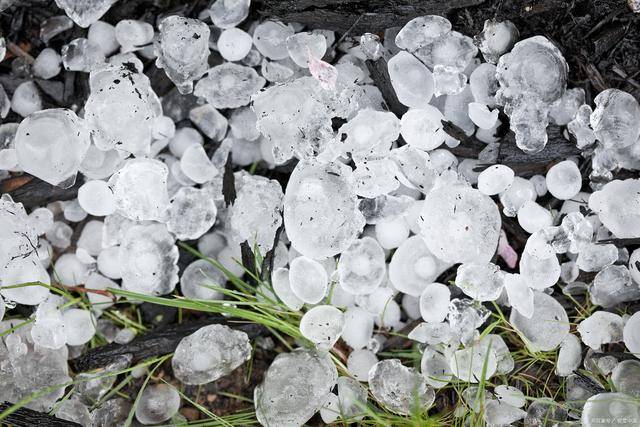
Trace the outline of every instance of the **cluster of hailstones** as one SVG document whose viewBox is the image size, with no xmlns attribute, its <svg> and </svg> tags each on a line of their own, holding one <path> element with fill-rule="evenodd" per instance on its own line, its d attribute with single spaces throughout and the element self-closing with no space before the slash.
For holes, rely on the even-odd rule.
<svg viewBox="0 0 640 427">
<path fill-rule="evenodd" d="M 35 306 L 28 324 L 14 315 L 0 323 L 0 401 L 17 402 L 43 388 L 70 381 L 66 359 L 76 357 L 96 334 L 108 342 L 126 343 L 135 337 L 135 329 L 121 329 L 106 315 L 114 301 L 100 292 L 89 292 L 82 306 L 42 286 L 18 286 L 27 283 L 81 285 L 90 290 L 120 289 L 146 295 L 179 294 L 189 299 L 222 300 L 226 275 L 207 260 L 197 260 L 179 272 L 176 240 L 197 240 L 197 249 L 239 277 L 240 242 L 248 241 L 262 254 L 274 251 L 274 267 L 269 282 L 259 286 L 257 298 L 286 310 L 304 312 L 298 328 L 308 345 L 277 356 L 253 394 L 257 418 L 262 425 L 301 426 L 318 411 L 325 422 L 361 418 L 370 395 L 377 404 L 399 415 L 432 406 L 436 391 L 453 381 L 464 386 L 457 416 L 468 408 L 482 408 L 486 423 L 501 426 L 525 419 L 533 425 L 551 417 L 558 422 L 580 418 L 586 427 L 613 419 L 639 423 L 640 360 L 600 354 L 605 344 L 623 342 L 630 354 L 640 355 L 640 313 L 621 313 L 615 307 L 640 298 L 640 253 L 601 241 L 640 237 L 640 179 L 611 180 L 618 169 L 640 169 L 640 106 L 631 94 L 608 88 L 594 99 L 595 109 L 586 103 L 583 89 L 566 89 L 568 67 L 560 51 L 542 35 L 521 40 L 512 22 L 488 21 L 475 40 L 451 29 L 450 21 L 437 15 L 414 18 L 398 32 L 386 31 L 383 44 L 373 33 L 337 41 L 333 32 L 267 20 L 236 27 L 248 17 L 249 0 L 217 0 L 196 19 L 169 15 L 154 26 L 137 20 L 121 20 L 115 27 L 98 19 L 114 1 L 81 3 L 55 0 L 76 24 L 89 29 L 85 38 L 77 38 L 57 52 L 47 47 L 36 57 L 29 72 L 38 79 L 51 79 L 64 70 L 89 73 L 90 95 L 81 110 L 45 109 L 39 89 L 30 79 L 16 88 L 11 100 L 2 90 L 2 117 L 11 109 L 25 119 L 0 125 L 0 174 L 23 171 L 63 189 L 84 176 L 76 199 L 27 210 L 5 194 L 0 201 L 0 318 L 17 304 Z M 173 375 L 184 384 L 205 384 L 226 375 L 251 358 L 252 347 L 245 332 L 212 324 L 181 340 L 172 359 Z M 519 388 L 501 382 L 514 368 L 514 359 L 500 334 L 480 332 L 491 313 L 482 303 L 493 303 L 510 312 L 509 321 L 530 351 L 558 351 L 556 374 L 565 379 L 567 401 L 529 400 Z M 545 176 L 519 177 L 507 165 L 493 164 L 478 174 L 478 165 L 492 164 L 499 109 L 506 113 L 518 146 L 527 153 L 544 149 L 548 123 L 566 127 L 592 162 L 591 188 L 585 192 L 576 157 L 554 164 Z M 126 418 L 131 403 L 116 397 L 89 412 L 89 405 L 103 398 L 130 359 L 123 357 L 97 373 L 83 374 L 69 398 L 62 387 L 31 399 L 26 406 L 85 424 L 114 424 Z M 164 422 L 177 415 L 181 398 L 174 386 L 149 384 L 139 398 L 135 416 L 143 425 Z M 239 168 L 261 161 L 270 168 L 297 158 L 284 193 L 279 182 L 241 170 L 235 173 L 236 200 L 228 207 L 222 193 L 223 170 L 229 158 Z M 404 366 L 399 359 L 379 359 L 387 331 L 398 331 L 411 321 L 418 324 L 408 335 L 422 351 L 420 369 Z M 380 90 L 373 84 L 364 60 L 386 61 L 395 96 L 409 110 L 400 117 L 386 110 Z M 444 119 L 488 145 L 478 159 L 459 159 L 446 149 L 460 144 L 443 130 Z M 573 329 L 560 301 L 586 292 L 594 310 Z M 154 60 L 176 87 L 160 99 L 143 73 L 142 60 Z M 498 199 L 505 217 L 513 217 L 529 236 L 522 254 L 513 251 L 502 228 Z M 349 348 L 346 370 L 340 377 L 328 353 L 340 338 Z M 436 283 L 444 271 L 458 265 L 454 283 Z M 477 383 L 486 380 L 496 385 L 479 394 Z M 498 268 L 494 253 L 502 258 L 510 272 Z M 536 203 L 548 194 L 560 203 Z M 274 247 L 276 232 L 284 224 L 284 231 Z"/>
</svg>

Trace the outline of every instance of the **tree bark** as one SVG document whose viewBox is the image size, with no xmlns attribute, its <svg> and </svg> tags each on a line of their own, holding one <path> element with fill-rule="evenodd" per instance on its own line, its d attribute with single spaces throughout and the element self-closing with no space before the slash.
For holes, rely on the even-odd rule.
<svg viewBox="0 0 640 427">
<path fill-rule="evenodd" d="M 374 33 L 393 27 L 401 26 L 415 17 L 434 14 L 439 15 L 445 15 L 453 10 L 482 4 L 484 0 L 386 0 L 263 0 L 258 8 L 258 13 L 267 18 L 273 18 L 288 22 L 296 22 L 304 24 L 311 28 L 329 29 L 343 33 L 350 31 L 357 35 L 366 32 Z"/>
</svg>

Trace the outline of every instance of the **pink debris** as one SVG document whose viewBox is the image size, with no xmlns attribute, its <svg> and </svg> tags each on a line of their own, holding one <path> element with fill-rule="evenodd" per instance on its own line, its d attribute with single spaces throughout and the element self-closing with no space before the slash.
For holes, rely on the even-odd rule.
<svg viewBox="0 0 640 427">
<path fill-rule="evenodd" d="M 518 255 L 514 249 L 510 245 L 507 239 L 505 231 L 501 229 L 498 245 L 498 254 L 505 262 L 510 268 L 515 268 L 518 260 Z"/>
<path fill-rule="evenodd" d="M 328 63 L 323 61 L 312 54 L 309 48 L 307 48 L 309 60 L 309 70 L 311 74 L 320 84 L 324 90 L 335 89 L 338 73 L 335 67 Z"/>
</svg>

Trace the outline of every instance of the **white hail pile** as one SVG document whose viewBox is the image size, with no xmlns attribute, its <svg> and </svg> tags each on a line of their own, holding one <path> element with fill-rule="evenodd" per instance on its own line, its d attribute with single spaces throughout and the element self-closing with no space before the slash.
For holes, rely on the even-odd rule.
<svg viewBox="0 0 640 427">
<path fill-rule="evenodd" d="M 195 240 L 198 250 L 240 277 L 240 244 L 246 241 L 262 255 L 274 251 L 273 272 L 258 298 L 287 310 L 300 311 L 301 348 L 277 356 L 253 395 L 257 418 L 265 426 L 301 426 L 318 411 L 325 422 L 362 418 L 368 399 L 402 416 L 433 405 L 436 391 L 452 381 L 467 385 L 464 405 L 483 405 L 486 423 L 505 426 L 523 419 L 532 425 L 551 414 L 560 422 L 581 417 L 584 426 L 598 426 L 601 419 L 640 420 L 640 362 L 633 359 L 607 365 L 597 355 L 606 344 L 622 342 L 630 353 L 640 356 L 640 313 L 615 314 L 616 305 L 640 299 L 640 248 L 632 252 L 602 240 L 640 238 L 640 179 L 613 180 L 617 170 L 640 170 L 640 106 L 632 94 L 607 88 L 588 105 L 582 88 L 567 88 L 568 67 L 559 49 L 542 35 L 521 40 L 512 22 L 486 21 L 484 31 L 473 39 L 453 30 L 449 20 L 435 15 L 412 19 L 396 34 L 386 32 L 383 45 L 373 33 L 336 40 L 335 33 L 267 20 L 248 24 L 249 0 L 217 0 L 196 19 L 168 15 L 154 25 L 127 19 L 114 26 L 99 20 L 114 1 L 55 1 L 77 25 L 88 29 L 86 38 L 74 39 L 59 52 L 47 47 L 36 58 L 31 70 L 38 79 L 55 78 L 63 69 L 89 74 L 90 94 L 85 104 L 72 109 L 43 109 L 44 99 L 32 81 L 23 83 L 0 105 L 3 119 L 11 109 L 24 120 L 0 125 L 0 180 L 23 171 L 57 187 L 68 188 L 83 176 L 77 199 L 52 203 L 29 211 L 6 194 L 0 201 L 0 318 L 17 304 L 36 307 L 28 325 L 14 313 L 0 324 L 0 401 L 17 402 L 40 389 L 69 381 L 67 360 L 98 334 L 108 341 L 127 342 L 135 336 L 129 328 L 113 333 L 114 324 L 102 316 L 114 301 L 99 293 L 88 293 L 91 308 L 68 301 L 40 284 L 82 285 L 91 290 L 119 289 L 154 296 L 174 294 L 201 300 L 222 300 L 227 277 L 208 261 L 198 260 L 179 271 L 177 240 Z M 559 351 L 556 373 L 566 378 L 569 413 L 542 399 L 526 403 L 522 391 L 505 383 L 480 394 L 475 382 L 500 383 L 514 368 L 514 359 L 500 334 L 480 334 L 494 306 L 510 312 L 509 321 L 530 351 Z M 251 357 L 252 346 L 246 333 L 212 324 L 183 339 L 172 358 L 173 373 L 183 384 L 206 384 L 228 374 Z M 586 160 L 576 157 L 554 164 L 544 176 L 523 177 L 494 156 L 501 111 L 506 114 L 518 148 L 529 154 L 545 149 L 548 125 L 564 126 L 591 163 L 590 183 L 578 166 Z M 104 396 L 114 382 L 104 380 L 74 389 L 72 398 L 57 404 L 66 392 L 62 387 L 31 400 L 26 406 L 89 425 L 112 425 L 129 412 L 125 400 L 113 399 L 89 413 L 88 406 Z M 141 424 L 165 423 L 177 414 L 181 398 L 175 387 L 161 383 L 145 388 L 134 413 Z M 387 333 L 417 322 L 408 335 L 422 351 L 420 369 L 404 366 L 399 359 L 379 360 Z M 364 61 L 386 61 L 395 96 L 408 110 L 400 117 L 389 111 Z M 443 130 L 445 120 L 487 145 L 477 159 L 459 159 L 449 149 L 462 144 Z M 572 331 L 563 300 L 586 291 L 595 310 Z M 577 374 L 581 364 L 610 372 L 615 394 L 586 386 Z M 158 98 L 142 66 L 152 58 L 176 87 Z M 522 253 L 516 255 L 502 230 L 504 217 L 514 218 L 528 237 Z M 270 169 L 295 164 L 284 189 L 278 181 L 240 169 L 260 162 Z M 226 165 L 230 158 L 234 167 L 236 201 L 227 206 L 222 192 Z M 341 338 L 349 349 L 345 372 L 339 374 L 328 352 Z M 510 268 L 504 272 L 496 263 L 499 255 Z M 580 271 L 596 276 L 584 283 Z M 455 277 L 441 274 L 455 266 Z"/>
</svg>

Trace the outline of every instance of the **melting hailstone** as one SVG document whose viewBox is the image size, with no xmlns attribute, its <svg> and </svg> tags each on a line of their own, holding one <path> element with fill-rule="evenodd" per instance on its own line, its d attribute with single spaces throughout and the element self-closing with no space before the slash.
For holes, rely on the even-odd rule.
<svg viewBox="0 0 640 427">
<path fill-rule="evenodd" d="M 377 363 L 370 369 L 368 381 L 370 390 L 373 396 L 382 404 L 391 411 L 399 414 L 406 415 L 411 413 L 415 410 L 423 410 L 432 405 L 435 399 L 435 392 L 426 382 L 423 376 L 411 368 L 406 367 L 402 365 L 399 359 L 387 359 Z"/>
<path fill-rule="evenodd" d="M 305 337 L 315 344 L 319 350 L 330 350 L 340 337 L 345 325 L 345 318 L 343 313 L 338 309 L 329 305 L 320 305 L 314 307 L 305 313 L 300 322 L 300 333 Z"/>
<path fill-rule="evenodd" d="M 377 241 L 370 237 L 364 237 L 355 241 L 341 254 L 338 266 L 338 270 L 340 285 L 343 289 L 352 294 L 357 295 L 370 293 L 382 283 L 386 271 L 384 251 Z"/>
</svg>

